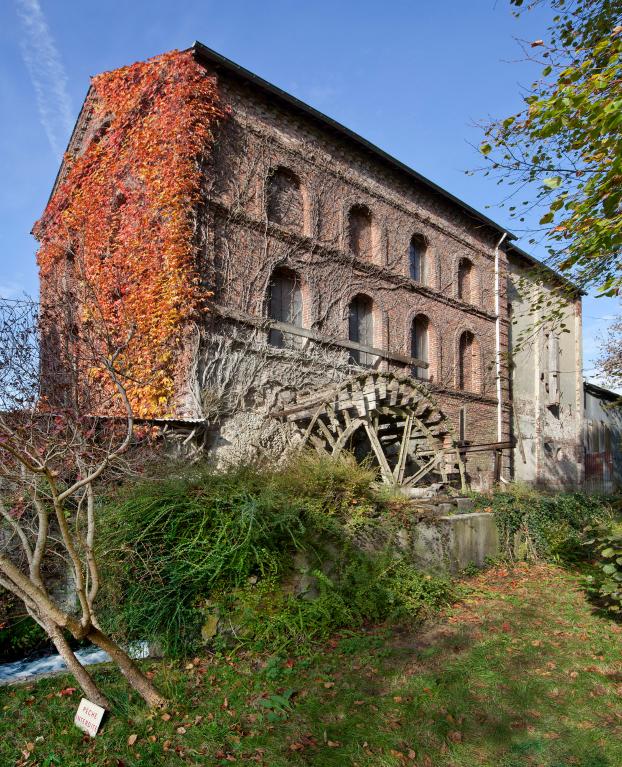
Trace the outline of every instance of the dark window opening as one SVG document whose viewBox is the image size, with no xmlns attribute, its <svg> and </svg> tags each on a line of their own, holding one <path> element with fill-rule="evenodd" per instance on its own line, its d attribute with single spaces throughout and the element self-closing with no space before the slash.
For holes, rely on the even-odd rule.
<svg viewBox="0 0 622 767">
<path fill-rule="evenodd" d="M 302 327 L 302 293 L 299 279 L 295 273 L 289 270 L 279 269 L 273 273 L 269 286 L 268 311 L 270 319 L 299 327 Z M 280 348 L 298 348 L 301 344 L 303 338 L 272 327 L 269 336 L 270 345 Z"/>
<path fill-rule="evenodd" d="M 366 206 L 356 205 L 350 209 L 348 217 L 348 228 L 349 248 L 354 255 L 365 260 L 371 260 L 372 252 L 372 218 L 371 213 Z"/>
<path fill-rule="evenodd" d="M 461 407 L 459 411 L 459 442 L 463 443 L 467 441 L 467 418 L 466 407 Z"/>
<path fill-rule="evenodd" d="M 411 332 L 411 356 L 425 362 L 429 362 L 429 321 L 427 317 L 423 315 L 417 315 L 413 321 Z M 430 380 L 429 368 L 416 366 L 411 369 L 413 377 L 423 380 Z"/>
<path fill-rule="evenodd" d="M 268 220 L 300 232 L 303 228 L 303 202 L 299 179 L 291 172 L 282 168 L 278 168 L 271 173 L 267 181 L 267 214 Z"/>
<path fill-rule="evenodd" d="M 458 387 L 463 390 L 471 391 L 475 392 L 479 390 L 479 373 L 478 344 L 473 334 L 469 331 L 465 331 L 460 337 L 459 346 L 458 375 Z"/>
<path fill-rule="evenodd" d="M 349 339 L 366 346 L 373 346 L 374 340 L 373 303 L 369 297 L 363 295 L 359 295 L 354 298 L 350 304 L 349 311 Z M 350 363 L 366 366 L 372 366 L 376 360 L 376 356 L 359 350 L 352 349 L 350 352 Z"/>
<path fill-rule="evenodd" d="M 427 278 L 427 272 L 426 255 L 427 247 L 424 238 L 418 235 L 412 237 L 409 248 L 409 263 L 410 277 L 422 284 L 426 284 Z"/>
<path fill-rule="evenodd" d="M 465 258 L 460 260 L 458 268 L 458 298 L 466 302 L 473 302 L 473 270 L 472 263 L 467 259 Z"/>
</svg>

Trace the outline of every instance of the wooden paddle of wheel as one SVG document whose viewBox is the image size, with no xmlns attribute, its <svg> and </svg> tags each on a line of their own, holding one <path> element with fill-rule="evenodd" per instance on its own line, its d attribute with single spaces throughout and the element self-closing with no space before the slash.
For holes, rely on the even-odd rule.
<svg viewBox="0 0 622 767">
<path fill-rule="evenodd" d="M 447 483 L 459 476 L 462 491 L 466 489 L 465 469 L 447 418 L 440 410 L 426 387 L 409 377 L 371 371 L 353 376 L 337 386 L 311 393 L 299 394 L 294 403 L 273 415 L 297 424 L 303 433 L 301 445 L 312 444 L 319 453 L 337 457 L 346 449 L 356 453 L 371 452 L 377 461 L 382 479 L 386 484 L 409 486 L 438 482 Z"/>
</svg>

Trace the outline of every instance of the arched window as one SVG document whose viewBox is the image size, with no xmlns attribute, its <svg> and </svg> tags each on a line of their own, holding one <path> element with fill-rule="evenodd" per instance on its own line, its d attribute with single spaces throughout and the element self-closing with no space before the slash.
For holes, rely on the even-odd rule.
<svg viewBox="0 0 622 767">
<path fill-rule="evenodd" d="M 458 267 L 458 298 L 466 302 L 473 303 L 473 266 L 470 260 L 466 258 L 461 258 Z"/>
<path fill-rule="evenodd" d="M 372 260 L 372 218 L 371 213 L 367 207 L 362 205 L 355 205 L 350 210 L 348 216 L 348 230 L 349 248 L 354 255 L 365 260 Z"/>
<path fill-rule="evenodd" d="M 458 388 L 468 391 L 475 392 L 480 392 L 481 382 L 479 345 L 473 334 L 469 331 L 464 331 L 460 337 L 458 348 Z"/>
<path fill-rule="evenodd" d="M 425 239 L 420 235 L 414 235 L 410 241 L 409 250 L 409 273 L 411 278 L 423 284 L 427 284 L 427 260 L 426 256 L 427 246 Z"/>
<path fill-rule="evenodd" d="M 429 319 L 424 315 L 417 315 L 412 322 L 411 333 L 411 356 L 425 362 L 429 362 L 430 338 L 430 326 Z M 430 380 L 430 368 L 415 367 L 412 370 L 413 377 L 423 380 Z"/>
<path fill-rule="evenodd" d="M 303 199 L 299 180 L 296 175 L 284 168 L 277 168 L 268 175 L 266 196 L 267 208 L 267 216 L 268 220 L 295 230 L 301 233 L 303 226 Z"/>
<path fill-rule="evenodd" d="M 299 279 L 295 272 L 283 268 L 279 268 L 273 272 L 268 289 L 268 313 L 270 319 L 296 326 L 302 327 L 302 293 Z M 297 348 L 301 342 L 301 337 L 272 328 L 270 331 L 269 340 L 270 345 L 281 348 Z"/>
<path fill-rule="evenodd" d="M 351 300 L 349 308 L 349 340 L 368 346 L 374 346 L 374 334 L 373 303 L 371 299 L 367 296 L 360 294 Z M 352 349 L 350 352 L 350 363 L 359 365 L 370 366 L 374 364 L 376 360 L 376 356 L 368 353 Z"/>
</svg>

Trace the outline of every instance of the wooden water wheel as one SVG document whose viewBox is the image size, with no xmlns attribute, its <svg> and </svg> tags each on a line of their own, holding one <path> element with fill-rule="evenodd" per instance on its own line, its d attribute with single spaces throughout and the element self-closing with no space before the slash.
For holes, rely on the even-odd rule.
<svg viewBox="0 0 622 767">
<path fill-rule="evenodd" d="M 425 386 L 408 377 L 374 371 L 359 374 L 330 389 L 299 394 L 294 402 L 274 415 L 296 424 L 302 433 L 302 444 L 312 444 L 318 452 L 338 457 L 345 449 L 360 457 L 370 453 L 377 461 L 383 481 L 387 484 L 409 486 L 439 482 L 446 484 L 457 479 L 464 490 L 466 486 L 464 465 L 452 434 L 448 421 Z"/>
</svg>

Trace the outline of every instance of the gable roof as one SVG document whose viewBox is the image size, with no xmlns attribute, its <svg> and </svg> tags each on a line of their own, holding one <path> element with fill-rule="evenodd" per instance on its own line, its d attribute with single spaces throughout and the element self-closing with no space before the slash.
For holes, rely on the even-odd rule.
<svg viewBox="0 0 622 767">
<path fill-rule="evenodd" d="M 622 400 L 622 395 L 619 394 L 596 384 L 584 380 L 584 391 L 599 399 L 620 403 Z"/>
</svg>

